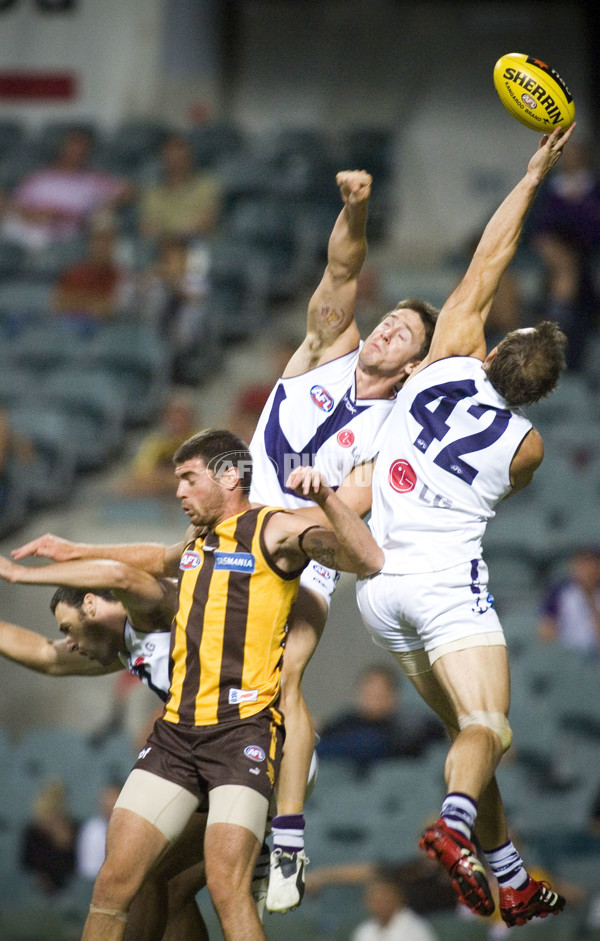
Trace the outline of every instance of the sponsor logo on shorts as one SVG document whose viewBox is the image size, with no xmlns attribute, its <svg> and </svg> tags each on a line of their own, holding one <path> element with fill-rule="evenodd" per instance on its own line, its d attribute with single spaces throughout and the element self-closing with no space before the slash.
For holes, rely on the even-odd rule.
<svg viewBox="0 0 600 941">
<path fill-rule="evenodd" d="M 253 745 L 249 745 L 244 749 L 244 753 L 247 757 L 253 761 L 257 762 L 261 762 L 266 759 L 266 755 L 263 749 L 259 746 Z"/>
<path fill-rule="evenodd" d="M 348 448 L 352 446 L 355 441 L 355 437 L 354 432 L 350 429 L 342 429 L 337 435 L 337 441 L 340 446 L 344 448 Z"/>
<path fill-rule="evenodd" d="M 258 689 L 250 690 L 243 690 L 234 688 L 230 688 L 228 698 L 229 704 L 237 704 L 247 702 L 256 702 L 258 699 Z"/>
<path fill-rule="evenodd" d="M 138 756 L 138 760 L 143 759 L 148 755 L 151 750 L 151 746 L 150 746 L 143 748 L 140 752 Z"/>
<path fill-rule="evenodd" d="M 202 560 L 200 554 L 194 551 L 186 550 L 183 554 L 180 563 L 180 569 L 187 570 L 195 569 L 200 566 Z"/>
<path fill-rule="evenodd" d="M 260 769 L 258 768 L 250 768 L 249 771 L 249 773 L 256 775 L 260 774 Z"/>
<path fill-rule="evenodd" d="M 310 395 L 314 403 L 322 410 L 327 413 L 333 409 L 334 405 L 334 398 L 328 393 L 326 389 L 319 385 L 314 385 L 310 391 Z"/>
<path fill-rule="evenodd" d="M 255 558 L 252 553 L 240 552 L 231 552 L 215 551 L 214 556 L 215 560 L 214 569 L 219 570 L 240 571 L 253 573 L 255 569 Z"/>
<path fill-rule="evenodd" d="M 404 459 L 396 459 L 390 466 L 388 474 L 388 480 L 391 487 L 398 493 L 406 493 L 410 492 L 415 488 L 417 477 L 415 472 L 409 462 Z"/>
</svg>

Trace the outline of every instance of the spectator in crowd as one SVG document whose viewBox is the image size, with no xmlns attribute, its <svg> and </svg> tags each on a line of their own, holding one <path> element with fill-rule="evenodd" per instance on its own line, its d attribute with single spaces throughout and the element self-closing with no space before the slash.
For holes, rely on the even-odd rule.
<svg viewBox="0 0 600 941">
<path fill-rule="evenodd" d="M 416 857 L 396 864 L 388 862 L 385 868 L 401 888 L 406 904 L 418 915 L 427 916 L 433 913 L 442 911 L 451 912 L 456 910 L 458 903 L 454 892 L 438 866 L 428 858 Z M 330 885 L 358 885 L 365 886 L 374 879 L 382 868 L 379 863 L 372 861 L 350 862 L 322 867 L 307 872 L 306 881 L 307 892 L 313 895 Z"/>
<path fill-rule="evenodd" d="M 364 904 L 371 917 L 358 926 L 352 934 L 352 941 L 436 941 L 437 935 L 426 919 L 412 911 L 406 903 L 403 888 L 394 871 L 382 867 L 377 869 L 367 884 L 364 895 Z"/>
<path fill-rule="evenodd" d="M 76 870 L 78 875 L 88 879 L 95 879 L 104 860 L 107 828 L 109 819 L 121 789 L 121 784 L 109 783 L 100 793 L 98 805 L 99 813 L 84 822 L 78 831 L 76 843 Z"/>
<path fill-rule="evenodd" d="M 123 303 L 127 282 L 127 277 L 125 272 L 115 259 L 116 241 L 116 232 L 110 224 L 105 223 L 93 228 L 89 237 L 87 255 L 84 259 L 66 267 L 59 275 L 55 285 L 51 304 L 54 313 L 85 328 L 113 319 L 123 308 Z"/>
<path fill-rule="evenodd" d="M 217 179 L 212 173 L 197 170 L 194 165 L 193 149 L 183 134 L 172 134 L 164 141 L 161 151 L 161 181 L 146 188 L 141 197 L 140 234 L 156 241 L 176 238 L 188 241 L 195 238 L 208 236 L 213 232 L 219 220 L 222 200 L 221 188 Z"/>
<path fill-rule="evenodd" d="M 172 393 L 165 404 L 158 425 L 143 438 L 131 462 L 124 472 L 113 484 L 113 491 L 119 495 L 131 497 L 163 497 L 175 501 L 176 483 L 172 462 L 173 455 L 180 445 L 196 431 L 198 423 L 196 409 L 191 398 L 182 393 Z"/>
<path fill-rule="evenodd" d="M 138 280 L 136 304 L 149 322 L 167 342 L 171 357 L 171 377 L 174 382 L 187 382 L 191 379 L 189 363 L 200 344 L 206 341 L 206 305 L 210 290 L 210 252 L 198 242 L 189 246 L 185 239 L 178 237 L 169 237 L 161 241 L 156 259 Z M 200 377 L 192 376 L 196 382 Z"/>
<path fill-rule="evenodd" d="M 321 740 L 317 748 L 318 758 L 343 758 L 355 762 L 358 770 L 365 773 L 373 763 L 381 760 L 395 758 L 412 758 L 421 755 L 428 745 L 446 738 L 444 729 L 440 721 L 426 713 L 402 707 L 400 692 L 400 675 L 385 665 L 376 664 L 365 669 L 359 678 L 355 699 L 356 707 L 338 716 L 324 726 L 320 732 Z"/>
<path fill-rule="evenodd" d="M 63 783 L 59 778 L 48 781 L 35 800 L 32 818 L 23 831 L 21 847 L 21 862 L 24 868 L 34 873 L 40 891 L 47 895 L 52 895 L 65 888 L 75 872 L 75 846 L 77 831 L 77 824 L 69 814 L 66 803 L 66 791 Z"/>
<path fill-rule="evenodd" d="M 600 548 L 595 546 L 581 548 L 573 554 L 569 561 L 569 572 L 568 576 L 550 587 L 542 603 L 541 614 L 538 626 L 538 638 L 546 642 L 555 642 L 565 647 L 575 648 L 591 652 L 600 650 Z"/>
<path fill-rule="evenodd" d="M 65 134 L 54 162 L 31 173 L 24 178 L 9 197 L 2 229 L 3 236 L 7 239 L 20 243 L 33 252 L 42 250 L 53 242 L 68 241 L 81 235 L 85 225 L 98 210 L 117 206 L 133 197 L 133 186 L 129 181 L 92 167 L 90 163 L 94 142 L 92 135 L 83 129 L 71 129 Z"/>
<path fill-rule="evenodd" d="M 593 274 L 593 263 L 600 250 L 600 179 L 591 166 L 588 146 L 584 140 L 577 140 L 567 149 L 554 175 L 548 177 L 533 209 L 527 228 L 529 244 L 542 263 L 545 281 L 539 312 L 542 318 L 556 320 L 568 336 L 567 365 L 573 369 L 580 369 L 590 334 L 597 329 L 600 310 L 600 298 Z"/>
</svg>

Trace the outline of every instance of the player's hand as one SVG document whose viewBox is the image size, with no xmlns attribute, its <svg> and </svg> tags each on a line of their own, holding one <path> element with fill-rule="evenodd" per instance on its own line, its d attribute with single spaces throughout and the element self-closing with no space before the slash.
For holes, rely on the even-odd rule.
<svg viewBox="0 0 600 941">
<path fill-rule="evenodd" d="M 323 504 L 332 490 L 321 473 L 313 467 L 307 466 L 299 466 L 292 471 L 289 476 L 286 483 L 286 487 L 292 490 L 299 496 L 304 497 L 308 497 L 319 505 Z"/>
<path fill-rule="evenodd" d="M 29 556 L 45 557 L 55 561 L 67 561 L 77 557 L 75 551 L 75 544 L 67 540 L 48 533 L 10 551 L 11 556 L 15 559 L 19 560 Z"/>
<path fill-rule="evenodd" d="M 537 150 L 531 159 L 528 166 L 528 173 L 534 175 L 539 183 L 547 174 L 558 161 L 562 153 L 563 148 L 570 138 L 576 127 L 576 122 L 574 122 L 569 129 L 563 132 L 561 127 L 556 127 L 550 135 L 543 135 L 541 139 Z"/>
<path fill-rule="evenodd" d="M 352 205 L 368 200 L 370 194 L 372 182 L 372 176 L 364 170 L 354 170 L 352 171 L 341 171 L 337 173 L 336 180 L 344 204 L 348 204 Z"/>
</svg>

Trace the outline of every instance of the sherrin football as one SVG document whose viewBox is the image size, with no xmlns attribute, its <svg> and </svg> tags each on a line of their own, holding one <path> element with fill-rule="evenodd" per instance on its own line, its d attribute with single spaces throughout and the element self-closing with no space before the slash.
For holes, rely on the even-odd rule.
<svg viewBox="0 0 600 941">
<path fill-rule="evenodd" d="M 542 61 L 534 57 L 519 53 L 511 53 L 501 57 L 495 65 L 493 75 L 494 85 L 502 103 L 512 116 L 526 126 L 541 133 L 549 133 L 557 126 L 561 126 L 565 131 L 575 120 L 575 103 L 565 83 L 555 70 Z"/>
</svg>

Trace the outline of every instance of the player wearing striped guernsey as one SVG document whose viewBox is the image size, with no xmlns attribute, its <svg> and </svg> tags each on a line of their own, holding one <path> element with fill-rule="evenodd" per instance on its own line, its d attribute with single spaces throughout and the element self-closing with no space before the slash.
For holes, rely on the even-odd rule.
<svg viewBox="0 0 600 941">
<path fill-rule="evenodd" d="M 245 443 L 227 431 L 208 431 L 192 437 L 175 454 L 178 496 L 191 523 L 202 533 L 182 555 L 179 604 L 173 635 L 173 670 L 169 700 L 120 795 L 109 825 L 106 859 L 97 879 L 83 936 L 84 941 L 121 941 L 131 900 L 159 856 L 177 838 L 202 798 L 208 794 L 209 812 L 204 846 L 208 887 L 226 937 L 234 941 L 266 939 L 250 890 L 254 863 L 263 841 L 269 802 L 280 757 L 283 732 L 278 708 L 280 662 L 285 626 L 298 584 L 299 574 L 310 557 L 324 564 L 365 575 L 377 572 L 382 560 L 381 552 L 358 516 L 342 504 L 313 468 L 297 468 L 286 485 L 311 498 L 324 510 L 332 530 L 326 530 L 298 514 L 250 505 L 251 458 Z"/>
</svg>

